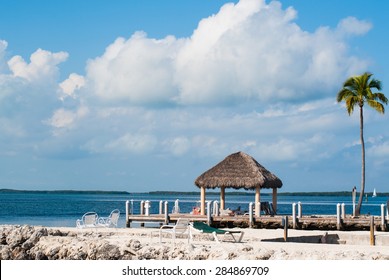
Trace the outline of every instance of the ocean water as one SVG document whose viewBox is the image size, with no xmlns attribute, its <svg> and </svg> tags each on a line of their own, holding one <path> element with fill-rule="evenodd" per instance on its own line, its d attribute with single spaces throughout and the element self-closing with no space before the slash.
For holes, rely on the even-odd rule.
<svg viewBox="0 0 389 280">
<path fill-rule="evenodd" d="M 159 213 L 159 201 L 168 201 L 168 212 L 172 211 L 176 199 L 179 200 L 180 212 L 189 213 L 193 207 L 199 205 L 199 195 L 193 194 L 166 194 L 156 193 L 146 194 L 142 193 L 130 194 L 100 193 L 96 194 L 84 193 L 51 193 L 29 192 L 0 192 L 0 224 L 22 224 L 49 226 L 74 227 L 77 219 L 81 218 L 84 213 L 94 211 L 100 216 L 108 216 L 113 209 L 120 209 L 119 227 L 125 227 L 125 217 L 124 219 L 126 201 L 129 201 L 134 214 L 140 214 L 140 201 L 151 201 L 150 213 Z M 292 203 L 302 202 L 302 215 L 336 215 L 336 204 L 345 202 L 346 214 L 352 214 L 352 203 L 351 196 L 332 196 L 328 195 L 312 196 L 305 195 L 291 196 L 278 194 L 278 215 L 292 215 Z M 231 193 L 226 193 L 226 207 L 236 209 L 239 205 L 242 211 L 248 210 L 249 203 L 254 201 L 254 193 L 239 195 Z M 381 203 L 387 205 L 388 197 L 384 196 L 368 197 L 368 201 L 364 201 L 362 208 L 362 214 L 381 215 Z M 207 194 L 206 199 L 210 201 L 219 201 L 219 194 Z M 271 194 L 261 194 L 261 201 L 271 201 Z"/>
</svg>

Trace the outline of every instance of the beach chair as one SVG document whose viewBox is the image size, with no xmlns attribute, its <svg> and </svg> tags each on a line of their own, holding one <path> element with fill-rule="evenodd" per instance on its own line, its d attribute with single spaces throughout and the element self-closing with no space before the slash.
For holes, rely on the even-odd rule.
<svg viewBox="0 0 389 280">
<path fill-rule="evenodd" d="M 98 222 L 97 224 L 98 226 L 107 227 L 117 227 L 120 214 L 120 210 L 116 209 L 112 211 L 108 217 L 102 217 L 98 218 Z"/>
<path fill-rule="evenodd" d="M 76 222 L 76 227 L 79 228 L 92 228 L 97 226 L 98 218 L 98 217 L 97 213 L 93 212 L 88 212 L 84 214 L 81 219 L 77 219 Z"/>
<path fill-rule="evenodd" d="M 225 230 L 212 227 L 202 222 L 200 222 L 194 221 L 191 225 L 191 226 L 194 230 L 195 231 L 203 233 L 212 234 L 215 239 L 219 244 L 221 242 L 217 236 L 218 235 L 224 235 L 223 242 L 227 236 L 231 237 L 234 242 L 241 242 L 244 235 L 244 231 L 237 231 Z M 237 235 L 239 236 L 234 236 Z"/>
<path fill-rule="evenodd" d="M 274 208 L 273 203 L 269 202 L 271 203 L 264 201 L 266 202 L 261 202 L 261 211 L 263 211 L 265 215 L 273 216 L 277 214 Z"/>
<path fill-rule="evenodd" d="M 241 210 L 241 206 L 238 206 L 236 209 L 232 210 L 234 215 L 236 216 L 237 215 L 242 215 L 245 213 Z"/>
<path fill-rule="evenodd" d="M 187 235 L 188 240 L 188 244 L 189 243 L 191 235 L 190 231 L 189 220 L 183 218 L 179 218 L 176 223 L 175 225 L 164 225 L 160 227 L 159 232 L 160 243 L 162 243 L 162 235 L 165 233 L 170 234 L 174 243 L 177 236 L 182 236 Z"/>
<path fill-rule="evenodd" d="M 220 214 L 220 216 L 234 216 L 234 212 L 230 209 L 229 208 L 225 209 L 221 209 L 219 210 Z"/>
</svg>

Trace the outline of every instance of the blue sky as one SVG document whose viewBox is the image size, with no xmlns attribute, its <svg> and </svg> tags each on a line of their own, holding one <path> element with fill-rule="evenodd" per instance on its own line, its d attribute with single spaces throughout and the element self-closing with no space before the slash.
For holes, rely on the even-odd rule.
<svg viewBox="0 0 389 280">
<path fill-rule="evenodd" d="M 389 80 L 387 47 L 388 39 L 385 11 L 389 11 L 389 4 L 383 1 L 323 1 L 286 0 L 282 1 L 243 0 L 239 1 L 145 1 L 59 1 L 0 1 L 0 188 L 52 190 L 61 189 L 147 191 L 159 190 L 196 191 L 193 181 L 203 172 L 234 152 L 243 151 L 251 155 L 283 181 L 282 191 L 329 191 L 348 190 L 360 184 L 359 114 L 348 116 L 343 105 L 335 103 L 336 94 L 347 77 L 369 71 L 382 81 L 387 96 L 385 84 Z M 366 108 L 365 113 L 365 134 L 367 158 L 366 190 L 389 191 L 389 143 L 388 114 L 381 115 Z"/>
</svg>

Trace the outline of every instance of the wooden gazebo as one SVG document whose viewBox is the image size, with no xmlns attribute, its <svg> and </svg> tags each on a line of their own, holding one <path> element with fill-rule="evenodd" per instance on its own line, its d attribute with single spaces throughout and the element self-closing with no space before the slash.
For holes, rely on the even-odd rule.
<svg viewBox="0 0 389 280">
<path fill-rule="evenodd" d="M 205 189 L 211 189 L 220 188 L 220 209 L 225 209 L 225 188 L 244 189 L 248 190 L 255 189 L 255 207 L 256 215 L 258 215 L 260 211 L 259 207 L 260 197 L 260 189 L 264 188 L 273 190 L 273 194 L 272 199 L 274 210 L 277 210 L 277 189 L 282 187 L 282 181 L 276 176 L 261 165 L 252 157 L 245 153 L 241 152 L 237 152 L 228 156 L 222 161 L 207 171 L 202 174 L 195 180 L 195 184 L 201 189 L 201 214 L 205 215 Z"/>
</svg>

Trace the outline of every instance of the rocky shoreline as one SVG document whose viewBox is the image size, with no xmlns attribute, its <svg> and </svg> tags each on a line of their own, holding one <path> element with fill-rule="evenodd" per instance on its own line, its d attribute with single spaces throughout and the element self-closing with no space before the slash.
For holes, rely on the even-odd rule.
<svg viewBox="0 0 389 280">
<path fill-rule="evenodd" d="M 129 234 L 125 240 L 115 238 L 117 233 L 109 231 L 69 231 L 42 227 L 24 226 L 6 226 L 0 228 L 1 239 L 0 246 L 0 259 L 3 260 L 138 260 L 149 259 L 170 260 L 174 259 L 187 260 L 198 260 L 212 258 L 212 252 L 204 248 L 195 253 L 191 244 L 186 244 L 182 241 L 179 247 L 164 244 L 154 243 L 155 244 L 143 243 L 133 234 Z M 147 233 L 140 236 L 147 237 Z"/>
<path fill-rule="evenodd" d="M 328 241 L 319 240 L 322 235 L 327 236 L 327 232 L 315 231 L 297 231 L 290 230 L 290 242 L 279 241 L 284 232 L 278 230 L 244 229 L 245 233 L 243 243 L 225 242 L 217 243 L 204 234 L 196 235 L 193 241 L 188 243 L 186 238 L 178 238 L 174 244 L 169 236 L 165 236 L 160 244 L 157 229 L 136 228 L 102 228 L 90 229 L 62 228 L 51 228 L 25 225 L 21 226 L 0 225 L 0 260 L 149 260 L 243 260 L 345 260 L 389 260 L 389 246 L 384 244 L 377 246 L 368 246 L 368 232 L 354 232 L 350 233 L 330 232 L 329 236 L 338 236 L 345 241 L 342 246 Z M 380 239 L 389 237 L 386 233 L 380 233 Z"/>
<path fill-rule="evenodd" d="M 68 232 L 64 232 L 57 229 L 37 228 L 30 226 L 16 226 L 12 227 L 1 227 L 0 259 L 5 260 L 72 260 L 95 259 L 131 259 L 131 253 L 120 253 L 118 248 L 103 241 L 98 241 L 99 233 L 91 243 L 90 233 L 80 234 Z M 51 246 L 46 242 L 40 242 L 43 239 L 50 239 L 58 241 L 56 246 Z"/>
</svg>

